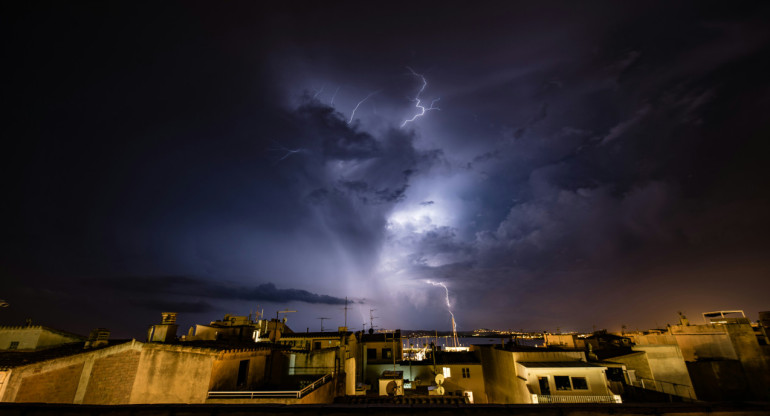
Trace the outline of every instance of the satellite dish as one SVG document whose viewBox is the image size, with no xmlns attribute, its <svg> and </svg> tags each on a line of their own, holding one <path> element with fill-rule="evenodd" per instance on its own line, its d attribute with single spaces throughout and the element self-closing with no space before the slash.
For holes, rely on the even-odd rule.
<svg viewBox="0 0 770 416">
<path fill-rule="evenodd" d="M 435 381 L 439 386 L 443 383 L 445 378 L 443 374 L 437 374 L 435 377 Z"/>
<path fill-rule="evenodd" d="M 386 391 L 387 395 L 391 396 L 395 396 L 398 392 L 398 384 L 394 381 L 390 381 L 386 386 Z"/>
</svg>

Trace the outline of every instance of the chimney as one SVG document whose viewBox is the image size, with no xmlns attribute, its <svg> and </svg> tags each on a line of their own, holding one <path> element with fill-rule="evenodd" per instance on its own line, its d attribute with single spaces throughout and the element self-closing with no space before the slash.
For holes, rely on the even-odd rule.
<svg viewBox="0 0 770 416">
<path fill-rule="evenodd" d="M 164 343 L 176 341 L 176 335 L 178 327 L 176 323 L 177 312 L 163 312 L 161 322 L 162 323 L 150 326 L 147 337 L 147 342 L 159 342 Z"/>
<path fill-rule="evenodd" d="M 110 330 L 106 328 L 96 328 L 90 332 L 90 334 L 84 346 L 84 349 L 96 348 L 107 345 L 109 341 Z"/>
</svg>

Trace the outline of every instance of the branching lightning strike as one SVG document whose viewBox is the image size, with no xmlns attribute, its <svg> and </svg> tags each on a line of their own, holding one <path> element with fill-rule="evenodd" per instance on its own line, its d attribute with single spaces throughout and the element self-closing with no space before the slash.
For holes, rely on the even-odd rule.
<svg viewBox="0 0 770 416">
<path fill-rule="evenodd" d="M 313 96 L 314 99 L 318 97 L 323 91 L 325 87 L 325 85 L 322 85 L 320 89 L 316 90 L 314 88 L 315 94 Z"/>
<path fill-rule="evenodd" d="M 412 118 L 404 120 L 401 125 L 402 128 L 406 126 L 408 123 L 413 122 L 418 118 L 422 116 L 429 111 L 435 110 L 439 110 L 441 108 L 435 107 L 435 103 L 441 99 L 439 98 L 432 100 L 430 106 L 426 108 L 422 103 L 421 95 L 427 87 L 427 81 L 423 75 L 416 73 L 411 67 L 407 67 L 413 75 L 419 77 L 422 81 L 422 86 L 418 92 L 413 100 L 418 111 Z"/>
<path fill-rule="evenodd" d="M 286 159 L 295 154 L 304 152 L 307 150 L 304 148 L 291 149 L 277 144 L 276 143 L 277 147 L 269 150 L 280 151 L 285 152 L 283 156 L 274 162 L 274 165 Z"/>
</svg>

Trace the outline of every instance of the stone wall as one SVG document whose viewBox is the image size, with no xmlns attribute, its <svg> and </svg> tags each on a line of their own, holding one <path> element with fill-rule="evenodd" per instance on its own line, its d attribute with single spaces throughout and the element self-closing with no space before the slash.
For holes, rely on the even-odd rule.
<svg viewBox="0 0 770 416">
<path fill-rule="evenodd" d="M 59 403 L 72 403 L 75 397 L 79 380 L 83 367 L 83 363 L 78 363 L 62 368 L 50 371 L 42 371 L 37 374 L 31 375 L 22 379 L 21 384 L 16 395 L 16 402 L 36 402 Z"/>
<path fill-rule="evenodd" d="M 87 387 L 83 400 L 84 404 L 124 404 L 129 402 L 132 386 L 139 364 L 141 353 L 134 350 L 130 350 L 94 360 Z"/>
<path fill-rule="evenodd" d="M 178 346 L 170 346 L 162 344 L 145 344 L 142 353 L 141 359 L 131 391 L 129 403 L 203 403 L 208 394 L 212 371 L 213 363 L 219 353 L 204 349 Z"/>
</svg>

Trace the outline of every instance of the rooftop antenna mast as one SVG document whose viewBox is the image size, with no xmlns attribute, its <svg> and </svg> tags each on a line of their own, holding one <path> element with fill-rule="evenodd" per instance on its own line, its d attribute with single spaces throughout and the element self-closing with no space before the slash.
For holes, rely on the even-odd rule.
<svg viewBox="0 0 770 416">
<path fill-rule="evenodd" d="M 326 320 L 331 319 L 327 317 L 320 317 L 316 319 L 319 319 L 321 322 L 321 332 L 324 332 L 323 321 Z"/>
<path fill-rule="evenodd" d="M 277 311 L 276 314 L 276 320 L 279 320 L 279 314 L 283 314 L 294 313 L 298 311 L 292 310 L 284 310 L 282 311 Z M 286 317 L 283 318 L 286 319 Z"/>
<path fill-rule="evenodd" d="M 348 298 L 346 295 L 345 299 L 344 316 L 344 325 L 347 329 L 347 312 L 349 308 L 348 307 Z"/>
<path fill-rule="evenodd" d="M 373 320 L 376 318 L 380 318 L 378 317 L 373 316 L 373 312 L 377 309 L 370 309 L 370 330 L 372 330 L 373 331 L 375 327 L 373 324 Z"/>
</svg>

